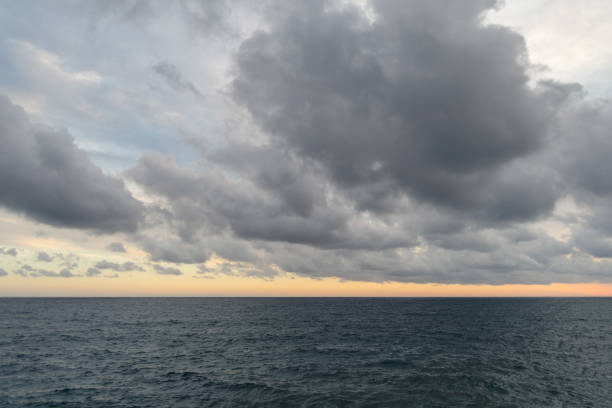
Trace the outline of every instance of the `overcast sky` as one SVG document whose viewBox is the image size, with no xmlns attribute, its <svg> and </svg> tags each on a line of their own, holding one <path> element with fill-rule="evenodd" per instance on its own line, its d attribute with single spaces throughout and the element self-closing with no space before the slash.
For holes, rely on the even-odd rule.
<svg viewBox="0 0 612 408">
<path fill-rule="evenodd" d="M 398 0 L 348 1 L 97 1 L 57 1 L 0 1 L 0 279 L 18 279 L 24 287 L 30 279 L 73 278 L 91 280 L 163 275 L 165 279 L 237 277 L 275 278 L 290 276 L 352 281 L 479 284 L 612 283 L 612 48 L 612 4 L 608 1 L 531 0 L 415 1 Z"/>
</svg>

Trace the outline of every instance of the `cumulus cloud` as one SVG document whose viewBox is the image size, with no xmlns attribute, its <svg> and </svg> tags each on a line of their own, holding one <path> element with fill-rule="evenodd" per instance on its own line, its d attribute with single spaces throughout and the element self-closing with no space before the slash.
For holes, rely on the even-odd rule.
<svg viewBox="0 0 612 408">
<path fill-rule="evenodd" d="M 120 276 L 116 274 L 112 275 L 102 275 L 103 271 L 120 272 L 143 271 L 145 270 L 135 263 L 131 261 L 127 261 L 122 263 L 111 262 L 106 260 L 103 260 L 98 262 L 91 267 L 88 268 L 85 274 L 86 277 L 96 277 L 100 276 L 107 277 L 117 277 Z"/>
<path fill-rule="evenodd" d="M 340 189 L 352 190 L 357 205 L 366 211 L 386 211 L 384 201 L 401 193 L 490 220 L 522 220 L 535 217 L 552 209 L 556 196 L 547 183 L 510 166 L 514 160 L 539 150 L 546 136 L 554 103 L 543 90 L 529 88 L 526 71 L 528 60 L 523 38 L 507 28 L 482 25 L 480 15 L 496 3 L 492 1 L 477 1 L 455 6 L 442 1 L 423 2 L 377 1 L 372 3 L 377 19 L 371 24 L 353 7 L 330 11 L 323 2 L 299 2 L 276 15 L 269 30 L 257 32 L 240 46 L 236 62 L 238 74 L 233 84 L 234 96 L 272 137 L 275 144 L 281 144 L 322 165 Z M 520 206 L 506 205 L 506 199 L 520 195 L 531 198 Z"/>
<path fill-rule="evenodd" d="M 88 277 L 92 277 L 101 275 L 102 272 L 98 269 L 94 267 L 89 267 L 86 273 L 87 278 Z"/>
<path fill-rule="evenodd" d="M 545 80 L 532 84 L 527 72 L 531 68 L 523 37 L 507 28 L 483 23 L 483 13 L 499 5 L 497 1 L 481 0 L 456 5 L 441 1 L 407 2 L 384 0 L 371 2 L 373 18 L 355 6 L 330 2 L 296 2 L 269 7 L 262 27 L 243 42 L 235 55 L 234 76 L 230 89 L 234 101 L 245 109 L 265 137 L 229 139 L 226 145 L 203 154 L 200 164 L 180 167 L 171 155 L 146 154 L 125 174 L 158 201 L 147 208 L 147 222 L 137 239 L 154 260 L 182 263 L 202 263 L 214 254 L 229 260 L 216 272 L 272 276 L 280 270 L 314 277 L 333 276 L 360 280 L 465 283 L 537 283 L 602 278 L 606 264 L 587 267 L 590 256 L 606 255 L 608 242 L 576 235 L 571 241 L 561 240 L 543 231 L 531 222 L 556 218 L 560 199 L 580 195 L 579 201 L 595 210 L 570 227 L 599 222 L 598 231 L 603 229 L 609 190 L 606 186 L 607 102 L 587 102 L 581 86 Z M 601 159 L 590 160 L 589 147 L 573 149 L 586 130 L 591 144 L 601 146 Z M 581 273 L 568 266 L 580 258 Z"/>
<path fill-rule="evenodd" d="M 24 264 L 26 265 L 21 265 L 18 269 L 14 271 L 15 274 L 22 277 L 26 277 L 28 276 L 28 272 L 34 271 L 34 267 L 33 269 L 30 265 Z"/>
<path fill-rule="evenodd" d="M 53 257 L 43 251 L 42 251 L 37 254 L 37 260 L 41 262 L 51 262 L 53 261 Z"/>
<path fill-rule="evenodd" d="M 0 268 L 0 277 L 7 276 L 8 274 L 4 269 Z"/>
<path fill-rule="evenodd" d="M 171 267 L 165 267 L 158 265 L 154 265 L 154 270 L 155 270 L 157 274 L 164 275 L 182 275 L 182 273 L 179 269 Z"/>
<path fill-rule="evenodd" d="M 317 179 L 302 180 L 310 176 L 292 169 L 294 180 L 286 181 L 287 189 L 278 188 L 273 180 L 266 181 L 269 185 L 262 187 L 259 182 L 247 179 L 233 181 L 222 173 L 203 172 L 177 166 L 172 157 L 149 154 L 140 159 L 136 166 L 125 174 L 144 187 L 151 193 L 166 198 L 172 207 L 163 216 L 170 217 L 172 226 L 183 241 L 192 242 L 201 232 L 214 233 L 229 231 L 241 239 L 275 241 L 312 245 L 327 248 L 379 249 L 389 247 L 416 245 L 415 237 L 408 231 L 402 231 L 379 220 L 370 220 L 365 214 L 361 218 L 353 213 L 349 203 L 344 202 L 341 198 L 334 200 L 325 200 L 324 179 L 317 185 Z M 166 255 L 160 259 L 175 262 L 175 255 L 165 245 Z M 194 256 L 192 263 L 204 262 L 208 255 L 200 249 L 201 257 Z M 299 196 L 313 199 L 312 203 L 300 202 Z M 160 250 L 154 249 L 149 240 L 144 239 L 145 244 L 159 254 Z M 171 244 L 170 240 L 164 239 L 164 245 Z M 356 219 L 350 220 L 351 215 L 355 215 Z M 279 178 L 288 177 L 280 173 Z M 199 248 L 193 248 L 197 255 Z M 278 167 L 270 172 L 279 171 Z M 309 192 L 309 187 L 316 191 Z"/>
<path fill-rule="evenodd" d="M 0 95 L 0 140 L 4 146 L 11 147 L 0 150 L 0 205 L 17 212 L 25 214 L 39 221 L 56 226 L 97 230 L 103 232 L 126 231 L 135 230 L 141 216 L 141 204 L 126 191 L 121 180 L 105 174 L 89 160 L 87 154 L 76 146 L 71 136 L 64 130 L 57 130 L 31 122 L 24 110 L 14 104 L 6 97 Z"/>
<path fill-rule="evenodd" d="M 8 248 L 0 247 L 0 254 L 2 255 L 17 256 L 17 250 L 14 248 Z"/>
<path fill-rule="evenodd" d="M 94 268 L 101 270 L 110 270 L 118 272 L 141 271 L 143 271 L 143 268 L 131 261 L 127 261 L 123 263 L 119 263 L 111 262 L 105 260 L 101 260 L 95 264 Z"/>
<path fill-rule="evenodd" d="M 34 268 L 29 265 L 25 264 L 20 266 L 16 271 L 15 269 L 15 274 L 24 277 L 31 277 L 38 278 L 42 277 L 59 278 L 67 278 L 80 277 L 81 275 L 72 272 L 77 265 L 72 265 L 63 268 L 58 271 L 48 270 L 49 269 Z"/>
</svg>

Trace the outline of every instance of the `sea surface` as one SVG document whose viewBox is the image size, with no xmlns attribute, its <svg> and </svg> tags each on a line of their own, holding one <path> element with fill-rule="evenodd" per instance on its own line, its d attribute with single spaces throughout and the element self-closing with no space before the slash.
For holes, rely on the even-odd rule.
<svg viewBox="0 0 612 408">
<path fill-rule="evenodd" d="M 315 298 L 36 298 L 28 299 L 0 299 L 0 407 L 383 407 L 612 407 L 612 299 L 407 299 Z"/>
</svg>

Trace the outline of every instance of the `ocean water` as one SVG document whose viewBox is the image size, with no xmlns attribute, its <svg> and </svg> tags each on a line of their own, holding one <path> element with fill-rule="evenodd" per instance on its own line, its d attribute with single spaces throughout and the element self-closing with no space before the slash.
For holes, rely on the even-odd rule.
<svg viewBox="0 0 612 408">
<path fill-rule="evenodd" d="M 612 407 L 612 299 L 376 299 L 350 298 L 286 299 L 256 298 L 113 298 L 91 299 L 60 298 L 52 299 L 0 299 L 0 407 L 428 407 Z"/>
</svg>

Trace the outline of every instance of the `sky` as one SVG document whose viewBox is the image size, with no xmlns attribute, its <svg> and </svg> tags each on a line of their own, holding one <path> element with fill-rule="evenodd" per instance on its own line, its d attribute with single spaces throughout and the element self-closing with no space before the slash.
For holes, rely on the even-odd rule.
<svg viewBox="0 0 612 408">
<path fill-rule="evenodd" d="M 0 296 L 612 296 L 612 52 L 607 43 L 612 36 L 612 4 L 605 0 L 513 0 L 502 1 L 331 0 L 287 1 L 201 0 L 39 1 L 0 2 Z"/>
</svg>

